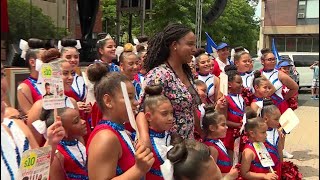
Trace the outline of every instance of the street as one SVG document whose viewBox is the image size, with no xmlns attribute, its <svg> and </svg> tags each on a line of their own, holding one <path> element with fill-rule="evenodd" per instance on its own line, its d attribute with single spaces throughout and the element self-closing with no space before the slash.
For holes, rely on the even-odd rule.
<svg viewBox="0 0 320 180">
<path fill-rule="evenodd" d="M 287 136 L 286 140 L 285 149 L 289 152 L 294 155 L 293 159 L 284 159 L 284 161 L 291 161 L 298 166 L 299 170 L 302 174 L 304 179 L 312 180 L 319 179 L 319 100 L 314 100 L 310 99 L 311 95 L 310 89 L 303 89 L 300 93 L 298 98 L 299 100 L 299 107 L 295 111 L 300 120 L 300 124 Z"/>
</svg>

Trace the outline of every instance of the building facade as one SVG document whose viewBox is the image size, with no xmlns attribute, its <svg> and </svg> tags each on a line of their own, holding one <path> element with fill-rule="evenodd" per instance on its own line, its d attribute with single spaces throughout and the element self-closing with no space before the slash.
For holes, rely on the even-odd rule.
<svg viewBox="0 0 320 180">
<path fill-rule="evenodd" d="M 42 12 L 46 15 L 50 16 L 54 22 L 56 27 L 65 28 L 70 32 L 69 38 L 81 39 L 81 32 L 79 16 L 77 4 L 77 0 L 30 0 L 31 4 L 38 7 L 42 9 Z M 99 7 L 94 28 L 93 30 L 93 34 L 101 33 L 102 31 L 102 12 L 101 7 Z"/>
<path fill-rule="evenodd" d="M 258 45 L 258 49 L 263 49 L 261 48 L 267 47 L 271 48 L 272 40 L 274 37 L 276 44 L 277 50 L 280 52 L 296 52 L 315 53 L 319 53 L 319 0 L 262 0 L 261 9 L 261 22 L 260 37 Z"/>
</svg>

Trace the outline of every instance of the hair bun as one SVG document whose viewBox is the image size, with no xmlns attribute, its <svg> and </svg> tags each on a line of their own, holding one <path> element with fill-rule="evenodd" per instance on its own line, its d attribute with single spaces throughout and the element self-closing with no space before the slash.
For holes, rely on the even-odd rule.
<svg viewBox="0 0 320 180">
<path fill-rule="evenodd" d="M 62 39 L 61 41 L 61 45 L 64 47 L 75 47 L 77 44 L 77 40 L 73 39 Z"/>
<path fill-rule="evenodd" d="M 184 142 L 174 145 L 174 147 L 168 151 L 167 156 L 167 158 L 172 162 L 170 163 L 174 164 L 180 161 L 185 157 L 186 157 L 187 153 L 187 148 Z"/>
<path fill-rule="evenodd" d="M 158 85 L 153 85 L 149 86 L 146 86 L 144 90 L 147 95 L 152 96 L 161 95 L 161 94 L 163 90 L 162 86 Z"/>
<path fill-rule="evenodd" d="M 273 101 L 271 99 L 267 98 L 263 99 L 263 107 L 271 105 L 274 105 Z"/>
<path fill-rule="evenodd" d="M 257 78 L 261 76 L 261 72 L 259 70 L 255 70 L 253 74 L 254 74 L 254 78 Z"/>
<path fill-rule="evenodd" d="M 237 71 L 237 67 L 234 65 L 226 65 L 224 69 L 226 71 L 224 72 L 233 71 Z"/>
<path fill-rule="evenodd" d="M 240 46 L 234 48 L 235 53 L 242 52 L 240 51 L 245 51 L 244 47 Z"/>
<path fill-rule="evenodd" d="M 44 63 L 48 63 L 52 61 L 53 60 L 60 58 L 61 55 L 58 49 L 52 48 L 49 49 L 43 52 L 42 56 L 41 58 Z"/>
<path fill-rule="evenodd" d="M 211 104 L 209 104 L 204 107 L 206 113 L 214 113 L 215 111 L 215 107 Z"/>
<path fill-rule="evenodd" d="M 245 108 L 246 118 L 246 119 L 250 119 L 258 117 L 257 116 L 257 112 L 256 112 L 249 106 Z"/>
<path fill-rule="evenodd" d="M 197 57 L 205 53 L 207 51 L 203 48 L 197 48 L 196 52 L 195 52 L 194 56 Z"/>
<path fill-rule="evenodd" d="M 43 40 L 35 38 L 30 38 L 28 41 L 28 45 L 30 49 L 34 49 L 43 48 L 45 47 L 45 42 Z"/>
<path fill-rule="evenodd" d="M 268 48 L 262 48 L 264 49 L 260 49 L 262 50 L 260 51 L 262 55 L 268 53 L 272 53 L 272 51 Z"/>
<path fill-rule="evenodd" d="M 134 48 L 133 44 L 129 43 L 128 43 L 124 45 L 124 51 L 122 52 L 133 52 Z"/>
<path fill-rule="evenodd" d="M 87 76 L 89 81 L 94 82 L 99 82 L 102 78 L 102 77 L 106 76 L 109 71 L 109 67 L 107 66 L 105 65 L 107 64 L 101 63 L 93 63 L 95 64 L 90 64 L 87 68 Z"/>
<path fill-rule="evenodd" d="M 141 43 L 145 42 L 149 40 L 148 36 L 143 35 L 137 38 L 139 42 L 140 43 Z"/>
</svg>

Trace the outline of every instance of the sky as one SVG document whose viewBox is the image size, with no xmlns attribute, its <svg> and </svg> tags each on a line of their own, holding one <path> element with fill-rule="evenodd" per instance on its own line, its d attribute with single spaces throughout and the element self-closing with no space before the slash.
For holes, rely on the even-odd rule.
<svg viewBox="0 0 320 180">
<path fill-rule="evenodd" d="M 260 17 L 261 13 L 261 0 L 259 0 L 259 2 L 256 9 L 255 14 L 256 17 Z"/>
</svg>

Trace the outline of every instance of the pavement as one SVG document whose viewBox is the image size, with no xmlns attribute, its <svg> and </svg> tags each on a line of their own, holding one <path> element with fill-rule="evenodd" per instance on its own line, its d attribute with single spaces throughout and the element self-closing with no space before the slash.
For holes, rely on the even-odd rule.
<svg viewBox="0 0 320 180">
<path fill-rule="evenodd" d="M 285 149 L 289 152 L 294 155 L 293 159 L 283 159 L 286 161 L 291 161 L 298 166 L 299 170 L 303 174 L 303 179 L 310 180 L 319 180 L 319 100 L 312 100 L 310 90 L 304 90 L 300 92 L 298 99 L 299 99 L 299 107 L 295 111 L 296 115 L 299 117 L 300 123 L 286 138 Z"/>
</svg>

